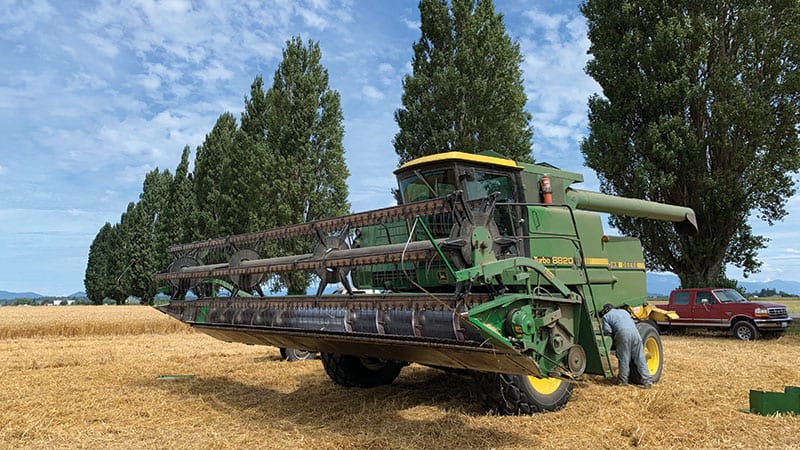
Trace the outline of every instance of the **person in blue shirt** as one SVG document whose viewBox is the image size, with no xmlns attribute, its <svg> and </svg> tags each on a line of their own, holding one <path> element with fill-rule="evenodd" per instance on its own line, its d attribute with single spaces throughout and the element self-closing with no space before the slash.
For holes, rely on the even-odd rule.
<svg viewBox="0 0 800 450">
<path fill-rule="evenodd" d="M 643 344 L 635 322 L 627 311 L 620 309 L 616 309 L 610 304 L 605 304 L 601 312 L 604 333 L 613 336 L 619 367 L 618 377 L 620 385 L 629 385 L 630 364 L 635 364 L 639 373 L 642 377 L 643 388 L 650 388 L 652 384 L 651 376 L 645 360 Z"/>
</svg>

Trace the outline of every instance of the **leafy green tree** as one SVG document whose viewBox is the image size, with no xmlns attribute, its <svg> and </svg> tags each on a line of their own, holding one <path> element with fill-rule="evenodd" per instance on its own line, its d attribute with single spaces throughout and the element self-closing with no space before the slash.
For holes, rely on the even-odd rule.
<svg viewBox="0 0 800 450">
<path fill-rule="evenodd" d="M 107 222 L 98 232 L 90 247 L 84 281 L 84 286 L 88 297 L 93 304 L 102 304 L 104 299 L 110 296 L 110 288 L 115 282 L 113 273 L 110 273 L 111 265 L 109 260 L 112 256 L 112 237 L 113 229 L 111 224 Z"/>
<path fill-rule="evenodd" d="M 235 150 L 238 128 L 235 117 L 229 113 L 224 113 L 218 119 L 211 132 L 207 135 L 202 145 L 197 148 L 194 175 L 194 190 L 198 207 L 198 230 L 201 238 L 210 238 L 247 231 L 243 227 L 241 219 L 243 212 L 236 202 L 236 194 L 228 184 L 241 174 L 237 172 L 240 167 L 233 158 Z"/>
<path fill-rule="evenodd" d="M 146 175 L 143 185 L 143 189 L 138 202 L 129 204 L 128 209 L 121 219 L 120 223 L 122 259 L 127 265 L 121 272 L 119 284 L 127 294 L 138 297 L 143 304 L 152 304 L 157 288 L 153 275 L 167 266 L 167 256 L 165 251 L 159 251 L 163 246 L 163 239 L 158 235 L 161 230 L 160 221 L 167 206 L 166 199 L 173 177 L 168 170 L 162 172 L 156 169 Z"/>
<path fill-rule="evenodd" d="M 99 231 L 91 245 L 85 275 L 84 284 L 88 297 L 93 304 L 102 304 L 105 298 L 109 298 L 119 303 L 123 302 L 128 296 L 121 282 L 125 267 L 120 236 L 119 226 L 106 223 Z"/>
<path fill-rule="evenodd" d="M 159 239 L 157 253 L 166 257 L 168 246 L 172 244 L 190 242 L 200 238 L 197 232 L 197 203 L 194 196 L 193 179 L 188 170 L 189 166 L 189 159 L 190 149 L 187 145 L 183 150 L 181 159 L 176 169 L 175 175 L 169 186 L 165 205 L 159 221 Z"/>
<path fill-rule="evenodd" d="M 251 97 L 246 99 L 246 109 L 242 116 L 242 129 L 237 125 L 235 117 L 230 113 L 225 113 L 220 116 L 211 132 L 206 137 L 204 142 L 197 150 L 194 174 L 194 190 L 198 211 L 197 227 L 200 239 L 255 231 L 273 226 L 275 222 L 267 205 L 271 203 L 267 193 L 269 180 L 277 174 L 271 170 L 265 142 L 266 126 L 266 95 L 261 77 L 257 77 L 251 87 Z"/>
<path fill-rule="evenodd" d="M 581 146 L 589 167 L 597 170 L 603 192 L 689 206 L 695 210 L 701 231 L 695 236 L 681 236 L 657 222 L 614 216 L 611 223 L 623 232 L 641 237 L 650 268 L 676 272 L 684 287 L 726 284 L 725 267 L 729 263 L 742 268 L 745 275 L 757 271 L 760 265 L 756 255 L 768 240 L 755 234 L 747 222 L 751 213 L 770 224 L 786 216 L 785 200 L 796 192 L 791 175 L 800 169 L 800 143 L 798 139 L 798 119 L 800 115 L 800 4 L 795 0 L 764 1 L 754 0 L 733 0 L 710 2 L 669 2 L 588 0 L 581 8 L 587 18 L 593 58 L 585 69 L 603 88 L 603 95 L 594 95 L 589 102 L 590 133 Z"/>
<path fill-rule="evenodd" d="M 269 104 L 266 91 L 264 89 L 262 76 L 257 75 L 251 85 L 250 96 L 245 98 L 245 110 L 242 114 L 241 119 L 241 130 L 248 136 L 257 141 L 266 142 L 267 125 Z"/>
<path fill-rule="evenodd" d="M 129 295 L 123 285 L 123 279 L 127 265 L 123 251 L 124 246 L 122 230 L 120 224 L 114 224 L 107 238 L 108 240 L 107 254 L 109 255 L 106 261 L 108 274 L 107 284 L 105 286 L 107 297 L 115 301 L 118 305 L 123 304 Z"/>
<path fill-rule="evenodd" d="M 471 153 L 490 150 L 519 161 L 532 161 L 531 150 L 533 132 L 530 125 L 531 115 L 523 109 L 527 100 L 522 83 L 520 65 L 523 59 L 518 44 L 512 41 L 506 32 L 502 15 L 496 14 L 491 0 L 452 0 L 452 6 L 445 0 L 421 0 L 419 6 L 421 17 L 421 38 L 414 44 L 413 73 L 403 79 L 402 108 L 396 111 L 395 117 L 400 129 L 393 141 L 401 164 L 421 156 L 449 151 L 459 151 Z"/>
<path fill-rule="evenodd" d="M 327 71 L 321 64 L 321 52 L 318 44 L 310 40 L 306 47 L 298 36 L 287 42 L 282 61 L 275 73 L 272 87 L 267 92 L 264 136 L 271 164 L 264 170 L 270 175 L 267 179 L 271 203 L 258 206 L 269 210 L 278 226 L 315 220 L 347 213 L 349 208 L 346 180 L 349 174 L 344 158 L 342 114 L 339 94 L 329 88 Z M 290 274 L 282 277 L 283 284 L 287 286 L 290 294 L 304 293 L 309 281 L 308 274 Z M 304 240 L 294 240 L 286 243 L 283 250 L 290 254 L 300 254 L 310 251 L 312 243 Z"/>
<path fill-rule="evenodd" d="M 269 101 L 263 87 L 263 81 L 261 76 L 257 76 L 251 85 L 250 96 L 245 98 L 245 110 L 241 116 L 241 127 L 237 136 L 234 154 L 235 160 L 242 162 L 241 176 L 234 181 L 234 187 L 242 196 L 242 201 L 247 207 L 247 231 L 256 231 L 275 227 L 277 222 L 271 207 L 270 185 L 273 179 L 283 175 L 273 172 L 272 167 L 273 159 L 267 145 L 266 138 L 268 127 Z"/>
</svg>

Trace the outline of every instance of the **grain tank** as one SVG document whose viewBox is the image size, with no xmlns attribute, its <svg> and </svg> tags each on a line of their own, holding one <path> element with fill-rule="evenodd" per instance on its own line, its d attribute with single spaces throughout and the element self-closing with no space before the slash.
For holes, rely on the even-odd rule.
<svg viewBox="0 0 800 450">
<path fill-rule="evenodd" d="M 493 154 L 447 152 L 414 160 L 397 169 L 399 205 L 320 221 L 172 246 L 173 264 L 157 278 L 174 286 L 171 303 L 159 309 L 211 336 L 226 341 L 319 351 L 325 370 L 334 383 L 354 387 L 369 387 L 392 383 L 406 364 L 415 363 L 472 374 L 486 407 L 502 413 L 528 413 L 557 410 L 568 402 L 577 377 L 585 373 L 613 377 L 610 337 L 603 336 L 598 312 L 604 303 L 627 308 L 639 322 L 649 369 L 656 382 L 665 363 L 660 338 L 652 321 L 667 313 L 647 305 L 644 260 L 638 239 L 604 235 L 599 212 L 670 221 L 682 232 L 697 230 L 693 211 L 689 208 L 611 196 L 573 188 L 583 177 L 548 165 L 518 163 Z M 316 296 L 264 296 L 261 287 L 269 275 L 296 271 L 311 271 L 320 279 Z M 305 238 L 316 243 L 312 251 L 301 255 L 279 254 L 282 241 Z M 351 295 L 324 295 L 325 287 L 340 282 Z M 220 279 L 230 284 L 228 296 L 219 296 Z M 356 289 L 382 293 L 355 295 Z M 185 299 L 189 290 L 199 298 Z"/>
</svg>

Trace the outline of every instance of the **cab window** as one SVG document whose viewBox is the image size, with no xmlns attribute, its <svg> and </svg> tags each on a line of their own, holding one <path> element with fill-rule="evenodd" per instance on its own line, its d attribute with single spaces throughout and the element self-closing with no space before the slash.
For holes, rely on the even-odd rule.
<svg viewBox="0 0 800 450">
<path fill-rule="evenodd" d="M 715 299 L 713 297 L 710 292 L 706 292 L 702 291 L 701 292 L 697 292 L 696 297 L 696 304 L 702 304 L 704 300 L 709 304 L 715 304 L 717 303 Z"/>
<path fill-rule="evenodd" d="M 677 292 L 673 294 L 673 304 L 676 305 L 688 305 L 689 303 L 690 297 L 690 293 L 688 292 Z"/>
<path fill-rule="evenodd" d="M 453 170 L 449 169 L 439 169 L 420 173 L 421 177 L 416 175 L 404 179 L 400 181 L 400 189 L 403 203 L 409 203 L 427 200 L 448 195 L 456 190 Z"/>
<path fill-rule="evenodd" d="M 465 188 L 468 200 L 484 198 L 495 192 L 500 192 L 497 202 L 513 202 L 514 200 L 510 181 L 508 175 L 499 175 L 487 173 L 476 172 L 465 181 Z"/>
</svg>

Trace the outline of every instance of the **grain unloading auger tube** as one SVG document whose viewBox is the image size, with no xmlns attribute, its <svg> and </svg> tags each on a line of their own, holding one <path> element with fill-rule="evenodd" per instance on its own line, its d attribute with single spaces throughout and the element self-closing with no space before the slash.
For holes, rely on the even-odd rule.
<svg viewBox="0 0 800 450">
<path fill-rule="evenodd" d="M 692 209 L 571 189 L 583 177 L 551 166 L 518 163 L 490 154 L 478 155 L 450 152 L 413 160 L 396 171 L 402 205 L 260 232 L 172 246 L 173 264 L 156 278 L 173 286 L 172 301 L 159 309 L 221 340 L 321 351 L 323 366 L 333 381 L 346 386 L 372 386 L 391 383 L 405 363 L 416 362 L 439 368 L 467 370 L 474 374 L 480 394 L 489 408 L 506 413 L 549 411 L 564 407 L 572 392 L 574 378 L 585 372 L 611 377 L 611 339 L 602 333 L 598 311 L 604 303 L 627 308 L 640 323 L 650 369 L 657 382 L 664 361 L 658 332 L 645 321 L 659 312 L 647 305 L 644 260 L 638 239 L 605 236 L 597 211 L 676 222 L 678 231 L 696 229 Z M 261 287 L 275 274 L 300 271 L 316 273 L 320 281 L 316 296 L 265 296 Z M 345 287 L 346 295 L 323 295 L 327 283 L 340 283 Z M 228 298 L 217 296 L 221 285 L 230 291 Z M 383 294 L 359 294 L 353 288 L 366 290 Z M 189 290 L 199 298 L 186 301 Z"/>
</svg>

